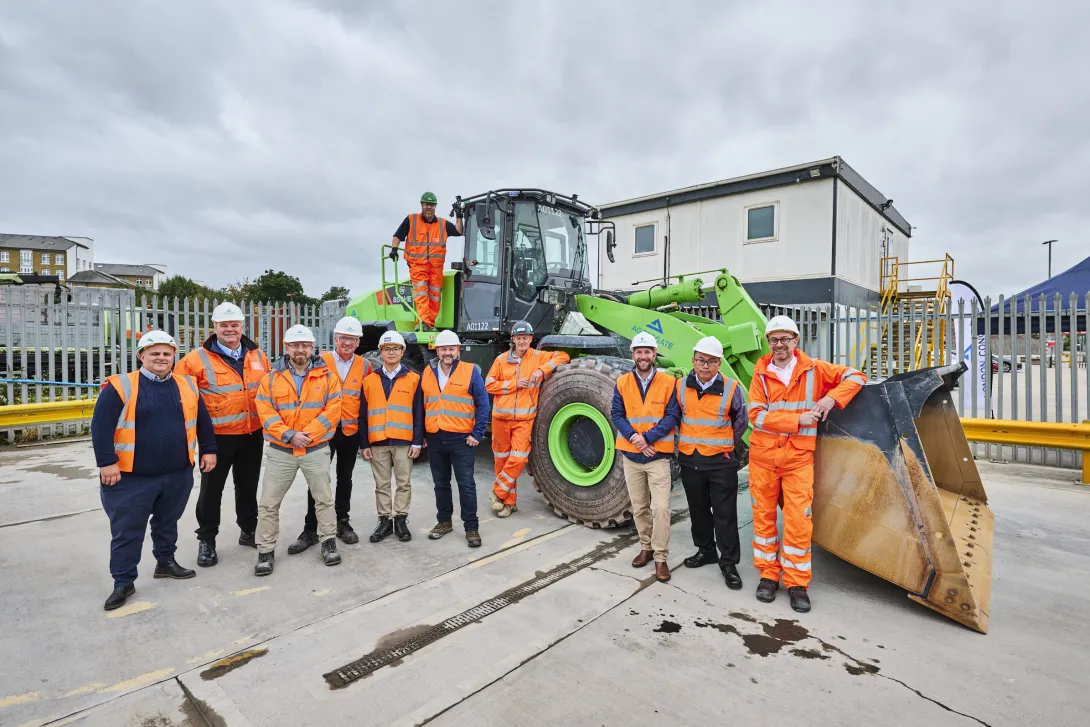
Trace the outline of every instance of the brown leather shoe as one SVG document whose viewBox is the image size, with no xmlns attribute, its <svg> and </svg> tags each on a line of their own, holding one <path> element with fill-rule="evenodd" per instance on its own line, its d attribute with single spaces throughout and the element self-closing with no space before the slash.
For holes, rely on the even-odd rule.
<svg viewBox="0 0 1090 727">
<path fill-rule="evenodd" d="M 653 558 L 653 551 L 646 550 L 642 550 L 632 561 L 632 567 L 639 568 L 646 566 Z"/>
<path fill-rule="evenodd" d="M 671 577 L 670 570 L 666 562 L 655 562 L 655 576 L 659 582 L 664 582 L 669 581 Z"/>
</svg>

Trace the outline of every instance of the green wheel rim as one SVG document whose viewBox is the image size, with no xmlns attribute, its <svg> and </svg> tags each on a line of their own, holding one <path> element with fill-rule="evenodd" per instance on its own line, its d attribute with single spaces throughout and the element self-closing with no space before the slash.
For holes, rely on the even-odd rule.
<svg viewBox="0 0 1090 727">
<path fill-rule="evenodd" d="M 570 483 L 582 487 L 591 487 L 602 481 L 612 468 L 615 451 L 613 430 L 608 420 L 597 408 L 585 403 L 572 403 L 561 408 L 556 414 L 551 422 L 548 436 L 549 450 L 551 460 L 561 476 Z M 605 444 L 603 460 L 593 468 L 589 468 L 579 463 L 571 453 L 568 444 L 568 434 L 573 424 L 581 418 L 588 418 L 596 424 L 602 435 Z"/>
</svg>

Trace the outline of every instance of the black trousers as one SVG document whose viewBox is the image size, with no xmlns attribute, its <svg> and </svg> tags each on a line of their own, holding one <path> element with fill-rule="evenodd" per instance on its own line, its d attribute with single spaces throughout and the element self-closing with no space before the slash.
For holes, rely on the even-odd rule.
<svg viewBox="0 0 1090 727">
<path fill-rule="evenodd" d="M 222 497 L 229 472 L 233 475 L 236 522 L 241 531 L 251 533 L 256 532 L 258 512 L 257 498 L 263 449 L 262 430 L 245 435 L 216 435 L 217 450 L 217 465 L 211 472 L 202 474 L 196 510 L 198 525 L 196 532 L 199 540 L 215 539 L 220 527 Z"/>
<path fill-rule="evenodd" d="M 681 475 L 689 507 L 689 514 L 694 545 L 702 552 L 708 555 L 714 555 L 718 544 L 719 566 L 736 565 L 740 562 L 740 547 L 737 512 L 738 468 L 696 469 L 682 465 Z"/>
<path fill-rule="evenodd" d="M 336 473 L 335 508 L 337 520 L 348 519 L 350 510 L 350 502 L 353 485 L 352 477 L 360 442 L 358 434 L 346 436 L 339 425 L 329 446 L 331 461 L 336 458 Z M 317 533 L 317 523 L 314 500 L 308 488 L 308 507 L 303 530 Z"/>
</svg>

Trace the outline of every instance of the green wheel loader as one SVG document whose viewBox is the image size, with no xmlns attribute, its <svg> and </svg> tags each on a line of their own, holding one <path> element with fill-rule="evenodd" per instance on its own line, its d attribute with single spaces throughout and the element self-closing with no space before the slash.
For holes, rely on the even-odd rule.
<svg viewBox="0 0 1090 727">
<path fill-rule="evenodd" d="M 433 358 L 436 330 L 453 329 L 463 341 L 461 357 L 488 370 L 496 356 L 510 349 L 510 328 L 516 320 L 530 321 L 538 349 L 566 351 L 572 358 L 542 385 L 528 466 L 535 487 L 559 516 L 593 528 L 624 526 L 633 517 L 609 411 L 616 379 L 633 368 L 627 345 L 637 332 L 650 332 L 659 343 L 658 366 L 681 378 L 689 373 L 694 343 L 712 335 L 724 344 L 723 374 L 748 387 L 758 359 L 768 351 L 763 335 L 766 318 L 736 278 L 723 269 L 673 276 L 636 291 L 596 290 L 588 278 L 591 243 L 613 261 L 614 225 L 576 196 L 527 188 L 495 190 L 456 201 L 451 213 L 463 212 L 465 223 L 464 251 L 446 272 L 435 331 L 422 326 L 413 304 L 410 282 L 382 248 L 380 289 L 351 300 L 346 311 L 364 324 L 360 353 L 372 358 L 383 330 L 399 330 L 407 340 L 406 364 L 419 371 Z M 814 541 L 837 555 L 909 590 L 912 598 L 979 631 L 987 629 L 992 527 L 986 497 L 948 393 L 965 367 L 960 365 L 907 373 L 867 387 L 847 410 L 833 412 L 820 427 L 815 470 Z M 721 321 L 685 312 L 684 304 L 707 305 L 714 299 Z"/>
</svg>

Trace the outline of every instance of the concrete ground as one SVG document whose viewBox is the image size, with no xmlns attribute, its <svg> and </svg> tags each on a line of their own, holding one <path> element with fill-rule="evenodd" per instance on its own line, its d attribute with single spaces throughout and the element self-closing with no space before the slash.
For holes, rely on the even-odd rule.
<svg viewBox="0 0 1090 727">
<path fill-rule="evenodd" d="M 671 565 L 679 568 L 667 585 L 628 565 L 636 551 L 625 531 L 591 530 L 554 517 L 524 477 L 519 513 L 504 521 L 487 512 L 490 456 L 482 450 L 477 469 L 484 548 L 469 551 L 460 530 L 435 543 L 423 537 L 435 515 L 427 463 L 415 467 L 411 543 L 365 541 L 373 523 L 373 481 L 368 467 L 358 465 L 353 520 L 364 542 L 340 547 L 345 563 L 326 569 L 315 549 L 290 557 L 284 550 L 300 529 L 306 498 L 301 477 L 284 503 L 276 573 L 265 579 L 252 576 L 255 551 L 236 545 L 231 496 L 226 498 L 219 564 L 187 581 L 154 580 L 148 541 L 135 595 L 121 611 L 102 611 L 109 590 L 107 521 L 102 511 L 88 442 L 0 452 L 0 666 L 0 724 L 15 727 L 65 724 L 154 727 L 228 727 L 319 724 L 650 725 L 763 724 L 793 719 L 808 725 L 1083 725 L 1090 710 L 1090 632 L 1084 619 L 1090 580 L 1090 488 L 1071 485 L 1073 473 L 1057 469 L 980 463 L 996 521 L 990 634 L 977 634 L 908 600 L 902 591 L 819 550 L 814 553 L 813 613 L 792 613 L 785 594 L 767 606 L 752 598 L 758 576 L 743 557 L 744 591 L 726 589 L 716 568 L 680 569 L 692 549 L 683 494 L 675 489 Z M 195 564 L 194 495 L 181 525 L 179 561 Z M 743 553 L 750 535 L 748 497 L 740 499 Z M 364 675 L 344 685 L 337 676 Z"/>
</svg>

